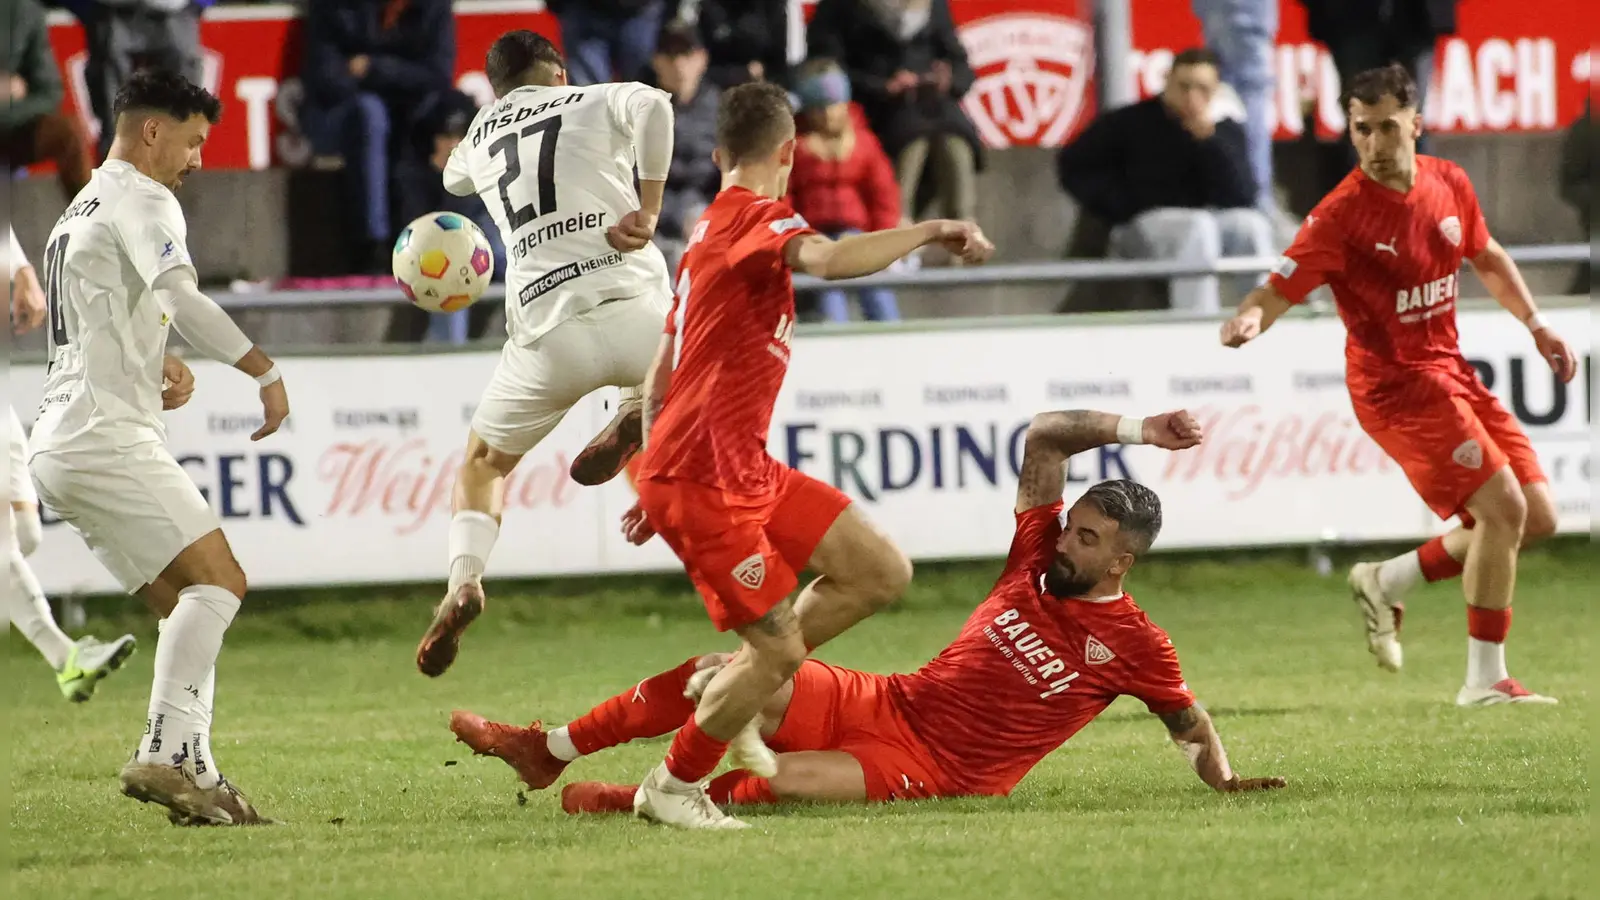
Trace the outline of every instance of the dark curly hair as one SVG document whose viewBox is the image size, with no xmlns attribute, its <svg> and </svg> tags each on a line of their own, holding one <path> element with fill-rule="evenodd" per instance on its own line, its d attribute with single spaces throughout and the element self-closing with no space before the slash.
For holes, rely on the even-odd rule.
<svg viewBox="0 0 1600 900">
<path fill-rule="evenodd" d="M 158 112 L 184 122 L 195 115 L 204 116 L 213 126 L 220 120 L 222 109 L 221 102 L 209 92 L 175 72 L 159 69 L 141 69 L 133 74 L 119 89 L 113 104 L 113 119 L 118 122 L 128 111 Z"/>
</svg>

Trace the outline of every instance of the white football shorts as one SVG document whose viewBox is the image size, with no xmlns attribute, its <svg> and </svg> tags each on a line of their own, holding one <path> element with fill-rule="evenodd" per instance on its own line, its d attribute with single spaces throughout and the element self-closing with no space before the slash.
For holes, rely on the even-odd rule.
<svg viewBox="0 0 1600 900">
<path fill-rule="evenodd" d="M 27 458 L 28 450 L 25 432 L 14 407 L 8 405 L 9 423 L 8 443 L 9 447 L 6 477 L 7 490 L 6 499 L 7 503 L 24 503 L 37 505 L 38 501 L 28 470 Z"/>
<path fill-rule="evenodd" d="M 130 594 L 153 582 L 183 550 L 222 525 L 190 477 L 161 443 L 148 442 L 117 450 L 61 450 L 36 453 L 31 460 L 31 473 L 43 505 L 77 531 L 97 558 Z"/>
<path fill-rule="evenodd" d="M 632 298 L 609 300 L 558 325 L 527 347 L 508 341 L 473 416 L 472 430 L 490 446 L 503 454 L 525 455 L 555 428 L 573 405 L 594 390 L 609 386 L 623 387 L 625 395 L 637 396 L 661 339 L 672 296 L 664 289 Z"/>
</svg>

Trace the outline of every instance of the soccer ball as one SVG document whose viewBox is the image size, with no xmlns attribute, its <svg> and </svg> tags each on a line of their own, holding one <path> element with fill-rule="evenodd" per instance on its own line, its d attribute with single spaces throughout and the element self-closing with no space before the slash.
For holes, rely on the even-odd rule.
<svg viewBox="0 0 1600 900">
<path fill-rule="evenodd" d="M 392 272 L 401 290 L 413 304 L 428 311 L 450 313 L 469 307 L 482 295 L 493 274 L 494 262 L 490 245 L 483 231 L 465 216 L 450 212 L 432 212 L 415 219 L 402 230 L 395 243 L 392 256 Z"/>
</svg>

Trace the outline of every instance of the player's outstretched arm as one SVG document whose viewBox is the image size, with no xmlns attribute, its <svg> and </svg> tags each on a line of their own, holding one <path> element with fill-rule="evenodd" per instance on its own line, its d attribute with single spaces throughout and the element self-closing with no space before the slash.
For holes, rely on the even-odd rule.
<svg viewBox="0 0 1600 900">
<path fill-rule="evenodd" d="M 1180 450 L 1198 445 L 1202 439 L 1202 427 L 1188 412 L 1181 410 L 1141 419 L 1106 412 L 1074 410 L 1039 413 L 1033 418 L 1025 434 L 1024 450 L 1015 509 L 1019 512 L 1061 500 L 1065 485 L 1065 463 L 1071 456 L 1089 449 L 1114 443 L 1134 444 L 1147 443 L 1171 450 Z"/>
<path fill-rule="evenodd" d="M 931 244 L 941 244 L 968 263 L 981 263 L 988 259 L 995 249 L 975 223 L 950 220 L 931 220 L 911 226 L 848 236 L 835 240 L 814 234 L 802 236 L 788 242 L 785 248 L 786 263 L 795 271 L 829 280 L 847 279 L 877 273 L 919 248 Z"/>
<path fill-rule="evenodd" d="M 1220 792 L 1234 792 L 1283 788 L 1287 781 L 1280 777 L 1242 779 L 1232 770 L 1211 718 L 1204 708 L 1197 703 L 1190 707 L 1160 716 L 1174 742 L 1183 752 L 1197 774 L 1207 785 Z"/>
<path fill-rule="evenodd" d="M 1221 332 L 1221 342 L 1228 347 L 1239 347 L 1265 332 L 1275 321 L 1291 308 L 1292 304 L 1270 284 L 1264 284 L 1251 291 L 1241 303 L 1234 317 L 1224 323 Z"/>
<path fill-rule="evenodd" d="M 1516 264 L 1499 242 L 1491 238 L 1480 253 L 1470 259 L 1472 266 L 1497 302 L 1526 326 L 1534 338 L 1537 348 L 1555 373 L 1565 382 L 1570 382 L 1577 373 L 1577 359 L 1572 349 L 1549 325 L 1548 321 L 1539 310 Z"/>
<path fill-rule="evenodd" d="M 221 307 L 200 291 L 193 268 L 178 265 L 157 276 L 153 286 L 166 308 L 173 311 L 174 325 L 187 342 L 208 358 L 227 364 L 256 379 L 259 385 L 264 418 L 263 426 L 252 435 L 252 440 L 259 440 L 277 431 L 289 413 L 288 397 L 280 373 L 271 358 L 244 334 Z"/>
</svg>

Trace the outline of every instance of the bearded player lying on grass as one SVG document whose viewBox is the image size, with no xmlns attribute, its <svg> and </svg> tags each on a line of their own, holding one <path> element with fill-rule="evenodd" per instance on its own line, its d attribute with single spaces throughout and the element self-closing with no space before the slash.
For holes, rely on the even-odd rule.
<svg viewBox="0 0 1600 900">
<path fill-rule="evenodd" d="M 1184 411 L 1137 420 L 1103 412 L 1041 413 L 1028 429 L 1015 509 L 1016 533 L 1001 577 L 949 647 L 914 674 L 878 675 L 808 660 L 762 711 L 760 733 L 777 757 L 767 772 L 737 769 L 712 780 L 709 794 L 718 804 L 756 804 L 792 800 L 867 801 L 1008 793 L 1031 768 L 1124 694 L 1140 699 L 1161 719 L 1203 782 L 1221 792 L 1283 787 L 1282 778 L 1242 779 L 1233 773 L 1211 719 L 1185 684 L 1173 644 L 1123 590 L 1123 579 L 1137 558 L 1149 548 L 1161 526 L 1160 502 L 1150 489 L 1128 480 L 1106 481 L 1088 490 L 1061 519 L 1066 461 L 1071 455 L 1112 442 L 1153 444 L 1174 451 L 1198 445 L 1200 425 Z M 494 723 L 462 710 L 452 715 L 451 728 L 473 751 L 505 760 L 532 789 L 548 788 L 576 758 L 636 739 L 670 734 L 694 714 L 694 696 L 727 654 L 697 657 L 629 688 L 568 725 L 551 731 Z M 568 785 L 561 796 L 567 812 L 632 811 L 636 786 L 587 782 Z"/>
</svg>

